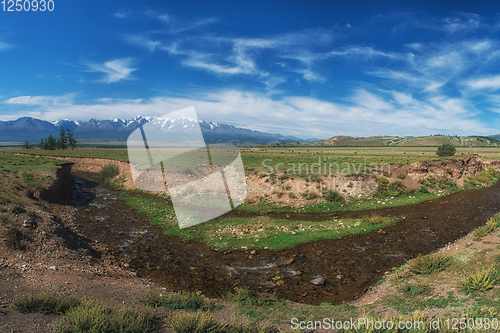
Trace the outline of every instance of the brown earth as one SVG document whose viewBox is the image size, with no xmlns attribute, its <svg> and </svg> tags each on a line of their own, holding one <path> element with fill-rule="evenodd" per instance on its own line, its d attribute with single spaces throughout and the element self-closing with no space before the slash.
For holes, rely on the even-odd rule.
<svg viewBox="0 0 500 333">
<path fill-rule="evenodd" d="M 489 168 L 500 170 L 500 160 L 491 161 L 486 160 L 475 154 L 471 154 L 462 161 L 419 162 L 403 165 L 381 165 L 377 171 L 369 172 L 363 176 L 350 176 L 341 174 L 332 176 L 319 176 L 312 179 L 321 179 L 321 181 L 312 181 L 292 176 L 286 179 L 279 180 L 280 176 L 287 176 L 287 173 L 277 174 L 275 179 L 270 179 L 268 174 L 258 174 L 252 173 L 246 176 L 247 190 L 247 200 L 251 201 L 268 194 L 269 199 L 279 205 L 288 205 L 299 207 L 312 201 L 306 197 L 307 193 L 312 192 L 316 194 L 314 200 L 324 200 L 321 195 L 329 190 L 335 191 L 345 197 L 366 197 L 375 191 L 376 187 L 375 179 L 384 172 L 391 174 L 388 178 L 390 182 L 400 181 L 407 187 L 413 189 L 420 187 L 419 181 L 430 177 L 437 178 L 446 177 L 458 185 L 462 187 L 467 178 Z M 120 174 L 119 179 L 127 189 L 136 189 L 133 181 L 129 163 L 110 159 L 78 157 L 55 157 L 55 158 L 73 163 L 73 170 L 83 171 L 98 172 L 106 165 L 113 164 L 118 167 Z M 288 193 L 293 193 L 292 198 Z M 191 179 L 187 175 L 186 180 Z"/>
<path fill-rule="evenodd" d="M 41 191 L 26 187 L 21 188 L 18 193 L 27 212 L 15 214 L 11 212 L 13 205 L 7 204 L 0 212 L 0 332 L 53 332 L 52 324 L 61 318 L 57 315 L 46 315 L 35 313 L 22 314 L 13 310 L 10 305 L 13 300 L 23 295 L 58 290 L 75 296 L 81 299 L 86 296 L 95 298 L 110 306 L 131 306 L 155 313 L 158 319 L 158 332 L 174 332 L 164 326 L 169 312 L 161 309 L 155 310 L 142 306 L 139 300 L 145 294 L 153 290 L 157 290 L 166 293 L 166 289 L 133 271 L 128 264 L 118 261 L 111 253 L 106 245 L 98 241 L 91 241 L 82 233 L 79 225 L 74 222 L 77 208 L 57 203 L 66 200 L 57 196 L 53 188 L 57 186 L 57 181 L 52 187 Z M 7 245 L 2 236 L 4 231 L 12 227 L 22 231 L 24 250 L 18 250 Z M 227 321 L 238 315 L 235 311 L 227 308 L 214 313 L 215 318 Z"/>
<path fill-rule="evenodd" d="M 52 332 L 51 323 L 60 317 L 35 314 L 20 314 L 12 310 L 9 305 L 12 300 L 21 295 L 28 293 L 45 291 L 55 288 L 61 289 L 78 297 L 89 296 L 99 299 L 111 305 L 125 305 L 139 306 L 138 297 L 151 289 L 161 289 L 149 279 L 142 278 L 114 258 L 104 244 L 97 242 L 90 242 L 73 222 L 76 208 L 51 202 L 38 193 L 27 188 L 22 188 L 20 194 L 27 206 L 34 210 L 38 217 L 32 219 L 24 213 L 15 215 L 9 212 L 0 213 L 7 221 L 0 221 L 0 233 L 11 225 L 23 230 L 30 240 L 25 242 L 27 247 L 24 252 L 8 248 L 4 242 L 0 242 L 0 332 Z M 405 185 L 412 187 L 420 178 L 446 176 L 459 183 L 467 177 L 487 168 L 492 167 L 498 170 L 499 166 L 497 162 L 485 161 L 476 155 L 469 157 L 462 162 L 421 163 L 395 167 L 391 171 L 391 181 L 400 180 L 399 174 L 406 174 Z M 74 162 L 74 169 L 96 172 L 111 162 L 117 165 L 127 187 L 133 188 L 129 166 L 127 162 L 90 158 L 75 158 L 65 157 L 59 159 Z M 258 193 L 264 187 L 264 178 L 249 176 L 247 180 L 250 193 Z M 383 292 L 383 289 L 375 288 L 354 304 L 365 304 L 377 301 Z M 351 178 L 351 181 L 367 182 L 367 179 Z M 165 318 L 165 313 L 159 312 L 160 322 Z M 454 244 L 459 247 L 467 240 L 461 240 Z M 282 202 L 275 194 L 277 202 Z M 169 332 L 168 328 L 159 331 Z M 222 313 L 223 318 L 229 315 Z M 352 196 L 360 193 L 352 192 Z M 297 199 L 298 204 L 303 199 Z"/>
</svg>

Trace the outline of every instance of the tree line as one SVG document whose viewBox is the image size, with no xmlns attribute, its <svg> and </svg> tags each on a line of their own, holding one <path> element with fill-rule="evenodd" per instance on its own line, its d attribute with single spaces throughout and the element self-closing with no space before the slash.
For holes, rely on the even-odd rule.
<svg viewBox="0 0 500 333">
<path fill-rule="evenodd" d="M 69 129 L 65 129 L 61 126 L 58 139 L 51 134 L 49 137 L 41 139 L 40 144 L 40 149 L 47 150 L 54 150 L 59 149 L 63 150 L 68 148 L 75 149 L 77 141 L 74 137 L 73 132 Z M 31 144 L 26 140 L 23 146 L 26 149 L 32 149 L 34 144 Z"/>
</svg>

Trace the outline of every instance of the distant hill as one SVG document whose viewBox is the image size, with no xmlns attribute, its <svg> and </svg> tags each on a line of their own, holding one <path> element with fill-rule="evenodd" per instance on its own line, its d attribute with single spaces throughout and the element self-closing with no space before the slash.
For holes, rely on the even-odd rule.
<svg viewBox="0 0 500 333">
<path fill-rule="evenodd" d="M 411 137 L 377 136 L 371 137 L 361 137 L 335 136 L 326 140 L 319 140 L 315 142 L 305 142 L 293 144 L 295 146 L 343 146 L 362 147 L 413 146 L 438 146 L 442 144 L 449 143 L 457 147 L 500 147 L 500 141 L 496 138 L 484 136 L 468 136 L 464 137 L 454 136 L 435 135 L 433 136 Z"/>
<path fill-rule="evenodd" d="M 87 121 L 58 120 L 51 122 L 29 117 L 23 117 L 13 121 L 0 121 L 0 142 L 23 142 L 27 140 L 36 144 L 51 134 L 57 137 L 61 126 L 74 132 L 75 138 L 81 143 L 90 143 L 123 142 L 124 146 L 128 137 L 134 130 L 151 121 L 166 131 L 175 129 L 176 126 L 193 125 L 197 121 L 185 118 L 181 124 L 174 120 L 167 118 L 138 116 L 132 119 L 123 119 L 103 120 L 91 119 Z M 284 136 L 280 134 L 274 134 L 236 127 L 231 125 L 202 121 L 198 121 L 206 143 L 223 143 L 230 142 L 237 145 L 250 145 L 274 143 L 303 142 L 303 139 L 291 136 Z"/>
</svg>

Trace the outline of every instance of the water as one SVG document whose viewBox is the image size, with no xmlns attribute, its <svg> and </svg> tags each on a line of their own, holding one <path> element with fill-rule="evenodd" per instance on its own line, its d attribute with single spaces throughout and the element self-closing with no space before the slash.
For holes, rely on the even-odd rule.
<svg viewBox="0 0 500 333">
<path fill-rule="evenodd" d="M 371 216 L 375 213 L 381 216 L 406 216 L 406 219 L 394 225 L 369 234 L 349 236 L 342 239 L 318 241 L 301 245 L 293 249 L 278 251 L 260 250 L 252 256 L 249 251 L 216 252 L 197 242 L 185 243 L 176 238 L 164 236 L 160 228 L 150 225 L 146 216 L 135 211 L 118 198 L 122 191 L 102 183 L 96 174 L 74 171 L 77 187 L 74 196 L 75 205 L 79 208 L 76 220 L 89 238 L 106 244 L 118 259 L 131 265 L 131 269 L 172 290 L 183 290 L 200 291 L 211 297 L 219 297 L 231 291 L 237 286 L 245 286 L 253 290 L 275 292 L 278 297 L 304 303 L 315 304 L 326 302 L 337 304 L 353 299 L 379 280 L 384 273 L 419 254 L 427 254 L 463 236 L 482 224 L 500 208 L 500 182 L 487 189 L 464 191 L 447 197 L 417 205 L 362 212 L 344 212 L 336 214 L 341 218 Z M 309 281 L 319 276 L 325 278 L 325 285 L 313 285 Z M 325 214 L 308 217 L 319 222 L 332 217 Z"/>
</svg>

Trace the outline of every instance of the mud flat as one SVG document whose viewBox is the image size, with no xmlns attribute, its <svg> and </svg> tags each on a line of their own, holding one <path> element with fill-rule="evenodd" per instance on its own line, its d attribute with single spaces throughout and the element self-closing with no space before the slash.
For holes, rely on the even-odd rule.
<svg viewBox="0 0 500 333">
<path fill-rule="evenodd" d="M 150 225 L 146 216 L 138 213 L 118 199 L 122 191 L 101 183 L 98 176 L 92 173 L 76 171 L 74 175 L 77 183 L 77 190 L 74 198 L 79 210 L 76 217 L 76 221 L 88 237 L 106 243 L 117 258 L 124 262 L 141 275 L 148 277 L 172 290 L 186 290 L 201 291 L 208 296 L 217 298 L 232 290 L 236 286 L 244 286 L 253 290 L 274 292 L 281 298 L 309 304 L 319 304 L 323 302 L 338 304 L 355 298 L 380 279 L 385 272 L 420 254 L 428 254 L 461 237 L 482 224 L 500 208 L 500 182 L 488 188 L 464 191 L 436 200 L 416 205 L 373 211 L 349 212 L 339 213 L 338 217 L 355 217 L 370 216 L 376 213 L 382 216 L 406 216 L 405 220 L 370 234 L 350 236 L 342 239 L 317 241 L 279 252 L 265 250 L 253 251 L 216 252 L 197 242 L 184 243 L 178 239 L 162 235 L 161 228 Z M 325 278 L 323 284 L 315 285 L 309 281 L 319 277 Z"/>
</svg>

